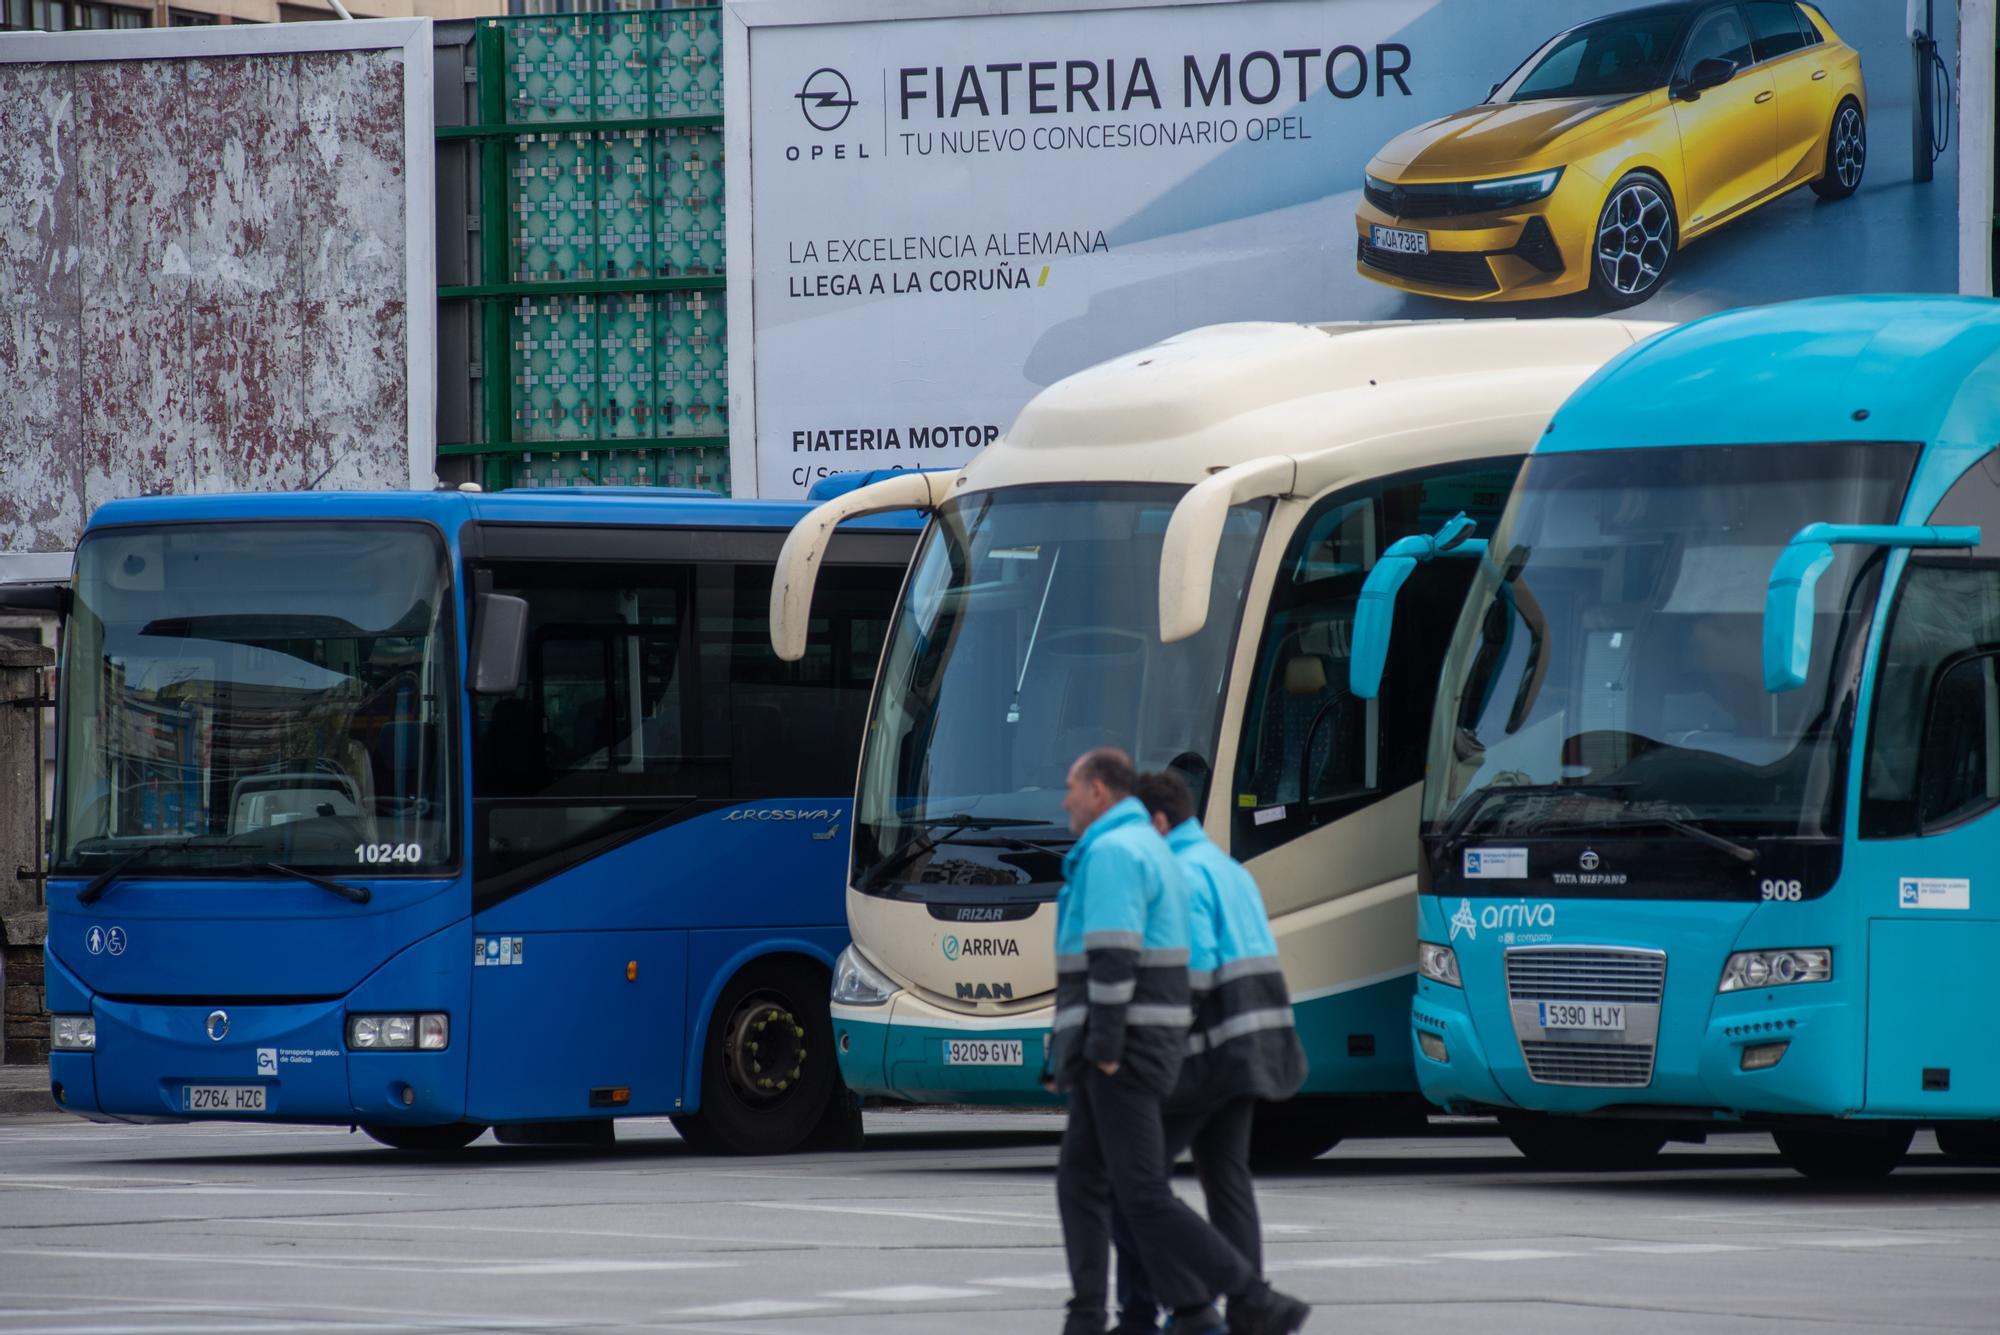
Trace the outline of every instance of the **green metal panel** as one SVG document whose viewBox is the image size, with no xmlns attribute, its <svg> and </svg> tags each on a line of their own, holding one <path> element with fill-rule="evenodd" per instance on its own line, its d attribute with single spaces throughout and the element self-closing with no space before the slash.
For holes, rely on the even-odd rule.
<svg viewBox="0 0 2000 1335">
<path fill-rule="evenodd" d="M 668 485 L 728 488 L 724 181 L 719 8 L 685 8 L 482 20 L 475 47 L 479 123 L 443 132 L 480 141 L 482 223 L 477 284 L 443 289 L 442 296 L 481 302 L 486 373 L 481 440 L 445 445 L 440 453 L 481 456 L 486 485 Z"/>
</svg>

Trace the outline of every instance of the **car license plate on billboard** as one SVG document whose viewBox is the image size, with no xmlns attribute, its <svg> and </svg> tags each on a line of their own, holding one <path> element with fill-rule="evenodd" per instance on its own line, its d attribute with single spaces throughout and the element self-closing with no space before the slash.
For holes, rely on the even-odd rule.
<svg viewBox="0 0 2000 1335">
<path fill-rule="evenodd" d="M 266 1111 L 266 1087 L 251 1085 L 188 1085 L 183 1087 L 183 1110 L 192 1113 L 261 1113 Z"/>
<path fill-rule="evenodd" d="M 1403 254 L 1429 255 L 1428 236 L 1426 232 L 1371 225 L 1371 243 L 1375 248 Z"/>
<path fill-rule="evenodd" d="M 1573 1030 L 1622 1033 L 1626 1028 L 1625 1008 L 1623 1004 L 1540 1002 L 1539 1007 L 1539 1022 L 1544 1029 Z"/>
<path fill-rule="evenodd" d="M 1001 1066 L 1018 1067 L 1024 1064 L 1022 1040 L 945 1040 L 945 1061 L 947 1065 L 962 1066 Z"/>
</svg>

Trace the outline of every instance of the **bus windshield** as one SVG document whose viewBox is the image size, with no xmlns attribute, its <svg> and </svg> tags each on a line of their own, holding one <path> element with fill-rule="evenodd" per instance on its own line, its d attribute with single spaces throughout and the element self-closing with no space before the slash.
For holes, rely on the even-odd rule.
<svg viewBox="0 0 2000 1335">
<path fill-rule="evenodd" d="M 1430 751 L 1424 815 L 1427 835 L 1559 836 L 1670 822 L 1736 837 L 1839 838 L 1844 748 L 1840 742 L 1882 565 L 1879 549 L 1841 545 L 1819 587 L 1811 671 L 1803 688 L 1773 695 L 1763 688 L 1761 654 L 1766 583 L 1781 548 L 1808 522 L 1893 523 L 1916 458 L 1916 446 L 1844 443 L 1546 453 L 1531 459 L 1493 537 L 1465 605 L 1443 671 Z"/>
<path fill-rule="evenodd" d="M 79 548 L 62 688 L 63 775 L 54 856 L 57 869 L 88 875 L 129 861 L 130 870 L 214 873 L 261 870 L 269 864 L 366 874 L 434 870 L 456 859 L 449 787 L 454 679 L 444 547 L 430 529 L 409 524 L 255 522 L 110 529 L 87 535 Z"/>
<path fill-rule="evenodd" d="M 1071 842 L 1062 805 L 1068 766 L 1084 750 L 1107 745 L 1125 748 L 1142 770 L 1173 766 L 1202 794 L 1212 771 L 1228 662 L 1267 508 L 1263 503 L 1233 508 L 1220 543 L 1207 621 L 1200 635 L 1162 645 L 1158 627 L 1159 559 L 1167 523 L 1184 487 L 1123 484 L 1008 489 L 971 495 L 939 509 L 915 560 L 881 668 L 874 716 L 866 736 L 857 802 L 853 884 L 861 890 L 937 899 L 1047 898 L 1060 880 L 1059 855 Z"/>
</svg>

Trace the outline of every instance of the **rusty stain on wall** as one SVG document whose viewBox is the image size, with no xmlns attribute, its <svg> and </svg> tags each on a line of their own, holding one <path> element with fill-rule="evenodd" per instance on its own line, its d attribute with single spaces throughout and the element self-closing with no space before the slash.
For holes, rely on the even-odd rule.
<svg viewBox="0 0 2000 1335">
<path fill-rule="evenodd" d="M 0 552 L 72 549 L 92 508 L 110 498 L 167 492 L 408 486 L 409 471 L 404 180 L 404 74 L 400 51 L 362 51 L 113 62 L 0 65 L 0 422 Z"/>
</svg>

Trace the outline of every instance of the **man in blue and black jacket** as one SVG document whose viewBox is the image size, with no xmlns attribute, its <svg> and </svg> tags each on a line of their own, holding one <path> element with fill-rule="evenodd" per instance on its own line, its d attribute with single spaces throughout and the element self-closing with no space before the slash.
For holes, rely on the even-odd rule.
<svg viewBox="0 0 2000 1335">
<path fill-rule="evenodd" d="M 1247 870 L 1207 838 L 1195 815 L 1195 801 L 1187 783 L 1172 771 L 1140 775 L 1134 790 L 1176 861 L 1190 892 L 1190 991 L 1195 1018 L 1179 1080 L 1164 1108 L 1164 1142 L 1169 1164 L 1184 1149 L 1191 1149 L 1212 1225 L 1261 1273 L 1261 1228 L 1249 1164 L 1251 1130 L 1257 1102 L 1289 1099 L 1305 1080 L 1306 1062 L 1260 890 Z M 1114 1223 L 1121 1316 L 1114 1335 L 1156 1330 L 1157 1306 L 1121 1215 Z"/>
<path fill-rule="evenodd" d="M 1303 1322 L 1306 1306 L 1269 1290 L 1249 1261 L 1171 1192 L 1161 1106 L 1178 1079 L 1190 1027 L 1188 900 L 1182 874 L 1131 792 L 1137 777 L 1129 756 L 1102 747 L 1082 755 L 1069 770 L 1064 806 L 1078 840 L 1064 860 L 1065 883 L 1056 904 L 1057 1008 L 1050 1040 L 1051 1080 L 1069 1093 L 1069 1115 L 1059 1157 L 1057 1191 L 1073 1288 L 1064 1335 L 1103 1335 L 1107 1318 L 1110 1219 L 1113 1203 L 1130 1226 L 1156 1295 L 1175 1311 L 1171 1335 L 1222 1335 L 1224 1328 L 1210 1304 L 1218 1293 L 1231 1297 L 1229 1330 L 1242 1335 L 1287 1335 Z"/>
</svg>

